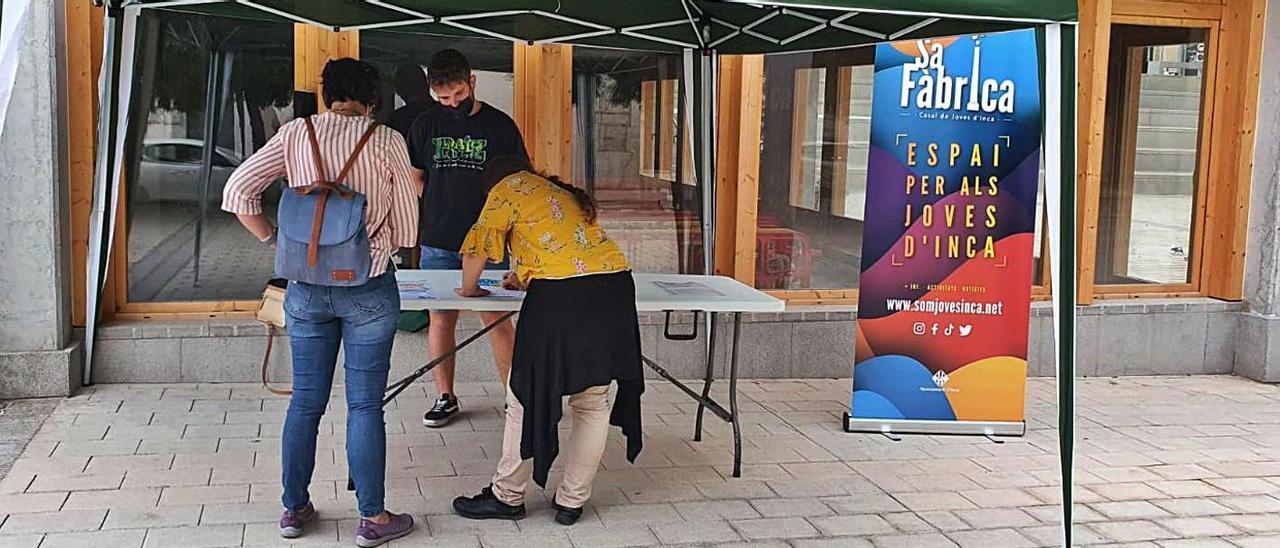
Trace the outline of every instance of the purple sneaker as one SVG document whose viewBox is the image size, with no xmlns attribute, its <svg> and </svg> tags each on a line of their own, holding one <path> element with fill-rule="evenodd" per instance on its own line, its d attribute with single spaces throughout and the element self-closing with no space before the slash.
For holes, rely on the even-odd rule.
<svg viewBox="0 0 1280 548">
<path fill-rule="evenodd" d="M 385 524 L 378 524 L 366 519 L 361 518 L 356 534 L 356 545 L 362 548 L 373 548 L 395 539 L 408 535 L 414 527 L 414 521 L 411 515 L 405 514 L 396 514 L 388 512 L 391 520 Z"/>
<path fill-rule="evenodd" d="M 297 511 L 285 510 L 279 522 L 281 537 L 290 539 L 297 538 L 301 536 L 305 525 L 314 519 L 317 513 L 312 503 L 308 502 L 306 506 L 302 509 Z"/>
</svg>

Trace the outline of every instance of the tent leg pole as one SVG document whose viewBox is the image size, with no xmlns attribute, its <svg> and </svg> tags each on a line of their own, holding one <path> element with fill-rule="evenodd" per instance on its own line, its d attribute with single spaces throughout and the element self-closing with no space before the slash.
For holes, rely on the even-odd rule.
<svg viewBox="0 0 1280 548">
<path fill-rule="evenodd" d="M 1045 129 L 1046 207 L 1049 217 L 1051 286 L 1054 309 L 1054 335 L 1057 363 L 1057 387 L 1059 422 L 1059 446 L 1062 487 L 1062 541 L 1064 546 L 1071 546 L 1073 518 L 1073 487 L 1075 347 L 1074 343 L 1076 287 L 1074 224 L 1075 220 L 1074 159 L 1075 134 L 1074 33 L 1069 41 L 1064 39 L 1064 31 L 1074 32 L 1074 27 L 1057 24 L 1045 25 Z"/>
<path fill-rule="evenodd" d="M 82 385 L 92 386 L 92 367 L 96 337 L 110 249 L 110 232 L 112 227 L 113 211 L 116 199 L 112 192 L 119 189 L 113 180 L 119 166 L 115 166 L 116 128 L 120 121 L 117 117 L 119 111 L 118 94 L 120 80 L 121 40 L 125 14 L 117 6 L 110 6 L 106 11 L 104 30 L 104 55 L 100 88 L 94 184 L 94 209 L 91 215 L 89 257 L 87 262 L 86 291 L 86 326 Z"/>
</svg>

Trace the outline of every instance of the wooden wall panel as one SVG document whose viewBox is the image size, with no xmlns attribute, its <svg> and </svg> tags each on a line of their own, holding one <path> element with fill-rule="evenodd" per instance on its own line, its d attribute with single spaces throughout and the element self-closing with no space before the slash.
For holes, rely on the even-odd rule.
<svg viewBox="0 0 1280 548">
<path fill-rule="evenodd" d="M 66 72 L 67 102 L 66 106 L 68 175 L 70 206 L 72 309 L 72 325 L 83 326 L 86 320 L 86 282 L 90 215 L 92 210 L 98 92 L 97 79 L 101 66 L 103 11 L 82 0 L 65 0 Z"/>
<path fill-rule="evenodd" d="M 740 96 L 738 115 L 741 122 L 737 143 L 738 147 L 736 173 L 737 181 L 734 265 L 735 278 L 747 285 L 753 286 L 755 281 L 756 239 L 757 232 L 761 137 L 763 116 L 764 68 L 764 56 L 760 55 L 742 56 Z"/>
<path fill-rule="evenodd" d="M 515 71 L 515 120 L 521 131 L 534 167 L 549 174 L 570 178 L 573 164 L 572 46 L 557 44 L 539 44 L 531 45 L 516 43 L 514 47 Z"/>
<path fill-rule="evenodd" d="M 1141 0 L 1115 0 L 1112 13 L 1116 15 L 1155 17 L 1212 20 L 1220 20 L 1223 15 L 1223 0 L 1207 0 L 1199 2 L 1191 1 Z M 1082 10 L 1085 2 L 1081 2 Z"/>
<path fill-rule="evenodd" d="M 740 115 L 741 101 L 740 87 L 742 78 L 743 58 L 738 55 L 721 55 L 719 63 L 719 84 L 717 102 L 718 115 L 716 131 L 718 138 L 715 154 L 716 162 L 716 211 L 715 274 L 735 277 L 734 257 L 737 213 L 739 142 L 742 120 Z"/>
<path fill-rule="evenodd" d="M 1265 8 L 1266 0 L 1228 0 L 1220 28 L 1212 143 L 1208 182 L 1211 189 L 1206 206 L 1202 289 L 1207 296 L 1228 300 L 1242 300 L 1249 200 L 1256 124 Z"/>
<path fill-rule="evenodd" d="M 730 276 L 748 284 L 754 283 L 754 272 L 763 95 L 763 56 L 724 55 L 720 57 L 720 83 L 718 99 L 716 209 L 717 234 L 715 254 L 716 274 Z"/>
<path fill-rule="evenodd" d="M 1077 300 L 1079 304 L 1092 303 L 1095 271 L 1098 225 L 1098 203 L 1101 178 L 1104 137 L 1107 79 L 1112 7 L 1112 0 L 1081 0 L 1080 8 L 1078 71 L 1077 164 L 1077 263 L 1078 275 Z"/>
<path fill-rule="evenodd" d="M 343 58 L 360 58 L 359 31 L 337 32 L 300 23 L 294 25 L 294 78 L 296 90 L 316 93 L 319 112 L 325 112 L 328 107 L 321 98 L 321 76 L 324 66 L 329 60 Z"/>
</svg>

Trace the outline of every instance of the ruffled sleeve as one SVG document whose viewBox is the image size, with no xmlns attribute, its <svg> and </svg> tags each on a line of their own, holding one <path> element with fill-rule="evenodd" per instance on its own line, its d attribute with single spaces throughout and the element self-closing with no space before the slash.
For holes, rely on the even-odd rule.
<svg viewBox="0 0 1280 548">
<path fill-rule="evenodd" d="M 505 257 L 508 236 L 518 214 L 515 205 L 507 195 L 507 185 L 501 183 L 491 191 L 484 207 L 477 221 L 466 236 L 459 252 L 464 255 L 483 255 L 491 262 L 502 262 Z"/>
<path fill-rule="evenodd" d="M 464 255 L 480 255 L 486 257 L 490 263 L 502 263 L 505 257 L 507 230 L 499 229 L 476 224 L 468 233 L 461 246 L 460 253 Z"/>
</svg>

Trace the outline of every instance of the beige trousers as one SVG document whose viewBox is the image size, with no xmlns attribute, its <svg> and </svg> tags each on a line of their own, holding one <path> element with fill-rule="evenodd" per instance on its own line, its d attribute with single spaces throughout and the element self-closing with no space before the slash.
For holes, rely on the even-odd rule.
<svg viewBox="0 0 1280 548">
<path fill-rule="evenodd" d="M 572 431 L 567 443 L 561 443 L 559 457 L 565 464 L 563 478 L 557 488 L 555 500 L 560 505 L 575 508 L 581 508 L 590 497 L 593 482 L 606 446 L 609 424 L 609 386 L 598 386 L 570 396 L 568 416 L 572 422 Z M 532 477 L 532 459 L 524 460 L 520 459 L 520 449 L 524 409 L 508 386 L 506 392 L 507 408 L 506 412 L 502 454 L 492 481 L 495 496 L 505 504 L 522 505 L 526 489 Z"/>
</svg>

